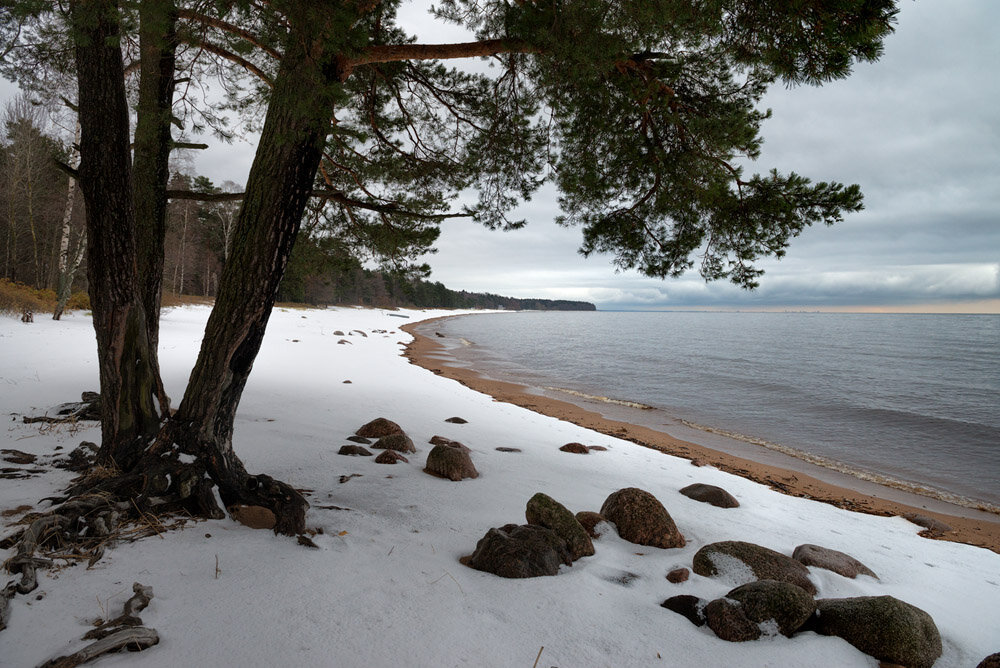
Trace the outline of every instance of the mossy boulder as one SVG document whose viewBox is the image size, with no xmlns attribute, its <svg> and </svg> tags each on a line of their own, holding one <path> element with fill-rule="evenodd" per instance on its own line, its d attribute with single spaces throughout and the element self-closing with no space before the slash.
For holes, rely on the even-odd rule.
<svg viewBox="0 0 1000 668">
<path fill-rule="evenodd" d="M 760 580 L 737 587 L 726 594 L 726 598 L 739 603 L 742 614 L 759 629 L 770 626 L 777 632 L 789 637 L 803 626 L 810 618 L 816 610 L 816 600 L 800 587 L 789 583 L 771 580 Z"/>
<path fill-rule="evenodd" d="M 685 540 L 664 506 L 650 493 L 637 488 L 625 488 L 612 493 L 603 504 L 600 513 L 605 519 L 615 525 L 619 534 L 624 540 L 641 545 L 658 547 L 666 549 L 685 546 Z"/>
<path fill-rule="evenodd" d="M 836 598 L 817 600 L 817 613 L 809 628 L 821 634 L 840 637 L 861 651 L 883 662 L 897 664 L 911 668 L 930 668 L 942 654 L 942 644 L 939 632 L 931 616 L 923 610 L 891 596 Z"/>
<path fill-rule="evenodd" d="M 808 571 L 804 565 L 788 556 L 767 548 L 751 543 L 739 541 L 723 541 L 707 545 L 698 550 L 693 559 L 693 569 L 696 574 L 708 577 L 725 577 L 738 584 L 744 584 L 757 580 L 773 580 L 790 583 L 799 587 L 811 595 L 815 595 L 817 591 L 815 585 L 810 581 Z"/>
<path fill-rule="evenodd" d="M 527 503 L 525 514 L 528 524 L 543 526 L 554 531 L 566 541 L 573 561 L 585 556 L 592 556 L 595 552 L 593 544 L 586 530 L 571 512 L 562 505 L 544 493 L 536 493 Z"/>
</svg>

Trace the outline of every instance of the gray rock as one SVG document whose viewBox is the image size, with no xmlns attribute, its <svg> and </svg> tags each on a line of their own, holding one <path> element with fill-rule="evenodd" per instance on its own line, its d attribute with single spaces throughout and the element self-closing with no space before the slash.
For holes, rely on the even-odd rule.
<svg viewBox="0 0 1000 668">
<path fill-rule="evenodd" d="M 795 548 L 792 557 L 806 566 L 811 566 L 831 571 L 848 578 L 855 578 L 859 575 L 865 575 L 878 579 L 877 575 L 870 569 L 858 560 L 845 553 L 832 549 L 810 544 L 804 544 Z"/>
<path fill-rule="evenodd" d="M 685 540 L 667 511 L 663 506 L 652 494 L 637 488 L 626 488 L 612 493 L 603 504 L 600 513 L 606 520 L 616 525 L 619 535 L 625 540 L 636 544 L 659 547 L 665 549 L 685 546 Z"/>
<path fill-rule="evenodd" d="M 571 512 L 562 505 L 550 497 L 542 493 L 536 493 L 527 503 L 525 514 L 528 524 L 543 526 L 556 532 L 567 544 L 573 561 L 585 556 L 592 556 L 595 552 L 593 544 L 586 530 Z"/>
<path fill-rule="evenodd" d="M 454 481 L 460 481 L 466 478 L 477 478 L 479 474 L 471 460 L 469 449 L 460 443 L 452 441 L 445 443 L 440 443 L 433 448 L 428 455 L 424 471 L 430 474 Z"/>
<path fill-rule="evenodd" d="M 775 580 L 792 584 L 800 587 L 813 596 L 816 592 L 815 585 L 809 580 L 807 567 L 790 557 L 761 546 L 741 541 L 723 541 L 703 546 L 693 557 L 693 569 L 696 574 L 708 577 L 723 575 L 732 579 L 741 584 L 761 579 Z"/>
<path fill-rule="evenodd" d="M 378 439 L 372 446 L 374 449 L 392 450 L 407 453 L 415 453 L 416 449 L 411 439 L 405 434 L 401 432 L 389 434 Z"/>
<path fill-rule="evenodd" d="M 509 524 L 502 527 L 490 529 L 478 543 L 472 555 L 463 559 L 463 563 L 473 568 L 508 578 L 527 578 L 557 574 L 561 564 L 572 565 L 572 560 L 566 542 L 551 529 L 535 525 L 519 525 Z"/>
<path fill-rule="evenodd" d="M 696 483 L 680 489 L 680 493 L 694 500 L 706 503 L 721 508 L 735 508 L 740 506 L 739 502 L 729 493 L 725 490 L 716 486 L 700 483 Z"/>
<path fill-rule="evenodd" d="M 861 651 L 883 662 L 898 664 L 911 668 L 930 668 L 942 653 L 942 644 L 939 632 L 932 618 L 923 610 L 890 596 L 823 599 L 817 601 L 817 613 L 809 628 L 823 635 L 832 635 L 842 638 Z"/>
</svg>

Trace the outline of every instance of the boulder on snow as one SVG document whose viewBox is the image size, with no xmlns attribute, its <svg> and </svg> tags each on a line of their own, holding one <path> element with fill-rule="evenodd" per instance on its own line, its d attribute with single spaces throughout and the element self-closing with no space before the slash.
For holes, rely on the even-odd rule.
<svg viewBox="0 0 1000 668">
<path fill-rule="evenodd" d="M 338 452 L 339 455 L 354 456 L 372 456 L 372 452 L 360 445 L 343 445 Z"/>
<path fill-rule="evenodd" d="M 925 537 L 939 537 L 954 530 L 951 526 L 934 518 L 915 513 L 907 513 L 902 516 L 909 521 L 926 529 L 919 534 Z"/>
<path fill-rule="evenodd" d="M 433 435 L 429 441 L 430 445 L 453 445 L 458 446 L 467 451 L 471 450 L 466 446 L 457 441 L 438 435 Z"/>
<path fill-rule="evenodd" d="M 817 602 L 817 613 L 808 628 L 822 634 L 840 637 L 861 651 L 883 662 L 898 664 L 911 668 L 930 668 L 942 653 L 942 644 L 939 632 L 932 618 L 925 611 L 891 596 L 877 596 L 834 599 L 822 599 Z"/>
<path fill-rule="evenodd" d="M 590 556 L 595 553 L 594 546 L 586 530 L 571 512 L 562 505 L 544 493 L 536 493 L 527 503 L 525 514 L 528 524 L 546 527 L 556 532 L 566 543 L 573 561 L 585 556 Z"/>
<path fill-rule="evenodd" d="M 696 596 L 690 595 L 679 595 L 668 598 L 660 606 L 682 615 L 697 626 L 704 626 L 706 622 L 703 612 L 706 605 L 705 601 Z"/>
<path fill-rule="evenodd" d="M 760 580 L 736 587 L 724 597 L 711 602 L 704 608 L 704 616 L 710 628 L 722 639 L 735 642 L 754 640 L 769 632 L 773 634 L 779 633 L 789 637 L 803 626 L 810 618 L 816 609 L 816 603 L 812 596 L 796 585 L 772 580 Z"/>
<path fill-rule="evenodd" d="M 502 527 L 490 529 L 478 543 L 472 555 L 463 558 L 461 562 L 473 568 L 507 578 L 526 578 L 557 574 L 560 566 L 572 564 L 571 554 L 565 541 L 553 530 L 537 525 L 521 525 L 509 524 Z"/>
<path fill-rule="evenodd" d="M 575 516 L 576 519 L 583 527 L 591 539 L 599 538 L 602 534 L 596 531 L 596 526 L 600 523 L 606 521 L 604 517 L 598 513 L 590 511 L 580 511 Z"/>
<path fill-rule="evenodd" d="M 792 557 L 804 565 L 820 568 L 834 572 L 848 578 L 855 578 L 859 575 L 867 575 L 878 580 L 878 575 L 858 560 L 845 553 L 832 549 L 810 544 L 804 544 L 795 548 Z"/>
<path fill-rule="evenodd" d="M 989 655 L 985 658 L 978 664 L 976 668 L 1000 668 L 1000 652 Z"/>
<path fill-rule="evenodd" d="M 468 421 L 460 417 L 451 417 L 444 420 L 449 423 L 458 424 L 467 424 Z"/>
<path fill-rule="evenodd" d="M 666 578 L 670 583 L 676 584 L 684 582 L 688 580 L 690 576 L 689 568 L 681 567 L 673 569 L 667 573 Z"/>
<path fill-rule="evenodd" d="M 472 462 L 469 449 L 460 443 L 453 441 L 435 445 L 428 454 L 424 470 L 427 473 L 454 481 L 460 481 L 466 478 L 476 478 L 480 475 Z"/>
<path fill-rule="evenodd" d="M 666 548 L 684 547 L 685 540 L 664 506 L 650 493 L 637 488 L 625 488 L 610 494 L 602 506 L 600 513 L 606 520 L 616 525 L 619 535 L 625 540 L 636 544 Z"/>
<path fill-rule="evenodd" d="M 375 463 L 382 464 L 388 464 L 393 465 L 401 461 L 408 464 L 408 459 L 397 451 L 395 450 L 387 449 L 375 458 Z"/>
<path fill-rule="evenodd" d="M 680 493 L 694 500 L 722 508 L 734 508 L 739 507 L 739 503 L 732 495 L 722 488 L 712 485 L 700 483 L 696 483 L 680 489 Z"/>
<path fill-rule="evenodd" d="M 355 432 L 357 436 L 369 438 L 380 438 L 395 433 L 403 433 L 402 428 L 396 423 L 383 417 L 379 417 L 364 425 Z"/>
<path fill-rule="evenodd" d="M 577 454 L 589 454 L 590 450 L 587 446 L 580 443 L 572 442 L 564 445 L 559 448 L 560 451 Z"/>
<path fill-rule="evenodd" d="M 415 453 L 416 449 L 411 439 L 405 433 L 399 432 L 389 434 L 378 439 L 372 446 L 374 449 L 393 450 L 398 452 L 411 453 Z"/>
<path fill-rule="evenodd" d="M 363 437 L 354 435 L 348 437 L 345 439 L 354 443 L 365 445 L 369 445 L 372 441 L 368 438 Z"/>
<path fill-rule="evenodd" d="M 761 579 L 775 580 L 796 585 L 812 595 L 816 594 L 815 585 L 809 580 L 808 571 L 804 565 L 788 556 L 755 544 L 739 541 L 723 541 L 703 546 L 693 557 L 693 569 L 696 574 L 708 577 L 721 576 L 728 578 L 738 584 L 744 584 Z"/>
</svg>

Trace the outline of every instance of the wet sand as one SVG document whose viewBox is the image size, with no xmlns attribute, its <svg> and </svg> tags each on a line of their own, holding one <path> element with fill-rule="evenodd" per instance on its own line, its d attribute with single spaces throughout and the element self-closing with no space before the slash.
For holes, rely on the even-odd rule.
<svg viewBox="0 0 1000 668">
<path fill-rule="evenodd" d="M 406 325 L 401 328 L 415 337 L 404 353 L 411 362 L 501 401 L 513 404 L 605 434 L 690 460 L 696 465 L 707 465 L 750 479 L 792 496 L 809 498 L 854 511 L 883 516 L 917 515 L 948 525 L 952 530 L 941 533 L 932 529 L 923 530 L 920 535 L 978 546 L 1000 553 L 1000 516 L 955 505 L 854 478 L 795 460 L 784 466 L 772 455 L 765 455 L 766 463 L 727 452 L 725 447 L 712 447 L 678 438 L 654 428 L 614 419 L 600 412 L 544 394 L 538 394 L 527 386 L 488 378 L 469 369 L 447 364 L 450 358 L 441 342 L 417 332 L 435 319 Z M 689 430 L 691 438 L 712 442 L 713 436 Z"/>
</svg>

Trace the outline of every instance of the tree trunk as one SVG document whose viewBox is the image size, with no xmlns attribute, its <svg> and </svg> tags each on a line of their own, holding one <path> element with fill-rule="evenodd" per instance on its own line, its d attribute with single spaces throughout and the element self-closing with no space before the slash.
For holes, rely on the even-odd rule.
<svg viewBox="0 0 1000 668">
<path fill-rule="evenodd" d="M 171 134 L 172 106 L 174 92 L 175 52 L 178 44 L 176 29 L 177 10 L 172 0 L 145 0 L 139 4 L 140 36 L 140 82 L 134 145 L 133 179 L 138 249 L 137 259 L 140 296 L 144 309 L 152 364 L 157 382 L 156 391 L 162 414 L 168 413 L 170 401 L 160 381 L 157 350 L 163 274 L 167 200 L 166 192 L 169 175 L 169 157 L 172 139 Z"/>
<path fill-rule="evenodd" d="M 101 391 L 102 443 L 97 463 L 127 469 L 139 459 L 148 440 L 156 433 L 160 420 L 153 403 L 157 380 L 147 334 L 145 313 L 140 299 L 136 262 L 136 237 L 129 144 L 129 123 L 121 55 L 118 8 L 114 0 L 81 0 L 70 5 L 79 87 L 79 116 L 81 128 L 79 183 L 86 205 L 89 285 L 94 326 L 97 336 Z"/>
<path fill-rule="evenodd" d="M 199 356 L 173 423 L 183 436 L 178 442 L 196 444 L 227 506 L 239 502 L 269 506 L 277 517 L 276 531 L 290 534 L 303 530 L 306 502 L 295 490 L 264 476 L 250 477 L 231 446 L 236 409 L 259 348 L 313 183 L 329 127 L 340 77 L 335 58 L 324 49 L 324 20 L 291 15 L 291 31 L 271 95 L 265 124 L 248 180 L 229 258 L 222 272 L 214 308 L 209 319 Z"/>
<path fill-rule="evenodd" d="M 76 179 L 71 176 L 68 180 L 68 190 L 61 231 L 58 264 L 57 302 L 53 315 L 53 320 L 59 320 L 71 295 L 72 285 L 79 263 L 73 263 L 70 254 L 71 225 L 77 187 Z M 80 125 L 78 120 L 75 127 L 74 146 L 71 150 L 73 156 L 70 163 L 74 168 L 78 162 L 76 148 L 80 141 Z"/>
</svg>

